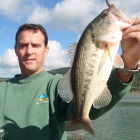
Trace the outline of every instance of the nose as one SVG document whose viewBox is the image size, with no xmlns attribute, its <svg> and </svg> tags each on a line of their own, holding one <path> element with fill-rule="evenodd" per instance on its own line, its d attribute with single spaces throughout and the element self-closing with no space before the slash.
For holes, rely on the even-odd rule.
<svg viewBox="0 0 140 140">
<path fill-rule="evenodd" d="M 32 55 L 33 53 L 33 49 L 32 45 L 29 44 L 27 47 L 26 53 L 29 55 Z"/>
</svg>

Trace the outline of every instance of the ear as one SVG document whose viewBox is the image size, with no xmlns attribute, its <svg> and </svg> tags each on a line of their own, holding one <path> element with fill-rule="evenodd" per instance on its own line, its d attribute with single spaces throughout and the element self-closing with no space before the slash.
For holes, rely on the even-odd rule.
<svg viewBox="0 0 140 140">
<path fill-rule="evenodd" d="M 17 48 L 16 47 L 18 46 L 14 46 L 15 52 L 16 56 L 17 54 Z"/>
<path fill-rule="evenodd" d="M 45 52 L 45 58 L 47 56 L 49 51 L 49 47 L 47 46 L 46 45 Z"/>
</svg>

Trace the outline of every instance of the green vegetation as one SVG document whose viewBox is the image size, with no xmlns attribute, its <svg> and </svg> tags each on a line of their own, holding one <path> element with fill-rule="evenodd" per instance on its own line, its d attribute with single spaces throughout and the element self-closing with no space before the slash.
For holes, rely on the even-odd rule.
<svg viewBox="0 0 140 140">
<path fill-rule="evenodd" d="M 132 86 L 131 90 L 132 94 L 134 92 L 139 92 L 140 94 L 140 73 L 138 74 L 136 74 L 135 79 Z M 58 73 L 63 75 L 67 72 L 70 67 L 64 67 L 66 68 L 61 68 L 53 70 L 48 71 L 49 73 L 54 74 Z M 8 79 L 11 79 L 9 78 L 0 78 L 0 82 L 2 82 Z"/>
<path fill-rule="evenodd" d="M 6 81 L 7 80 L 11 78 L 0 78 L 0 82 Z"/>
<path fill-rule="evenodd" d="M 67 72 L 70 67 L 64 67 L 66 68 L 61 68 L 53 70 L 48 71 L 49 73 L 54 74 L 58 73 L 63 75 Z"/>
</svg>

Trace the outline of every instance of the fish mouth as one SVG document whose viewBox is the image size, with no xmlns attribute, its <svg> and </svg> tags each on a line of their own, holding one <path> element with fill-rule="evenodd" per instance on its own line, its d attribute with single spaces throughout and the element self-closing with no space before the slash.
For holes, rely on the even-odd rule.
<svg viewBox="0 0 140 140">
<path fill-rule="evenodd" d="M 121 11 L 116 7 L 115 8 L 115 4 L 114 6 L 113 4 L 109 7 L 112 14 L 119 22 L 121 22 L 120 26 L 121 30 L 125 30 L 124 29 L 129 27 L 133 25 L 132 21 Z"/>
</svg>

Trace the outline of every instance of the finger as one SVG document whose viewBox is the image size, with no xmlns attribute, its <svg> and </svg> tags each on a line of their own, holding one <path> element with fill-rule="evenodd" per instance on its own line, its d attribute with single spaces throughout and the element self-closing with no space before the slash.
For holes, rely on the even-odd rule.
<svg viewBox="0 0 140 140">
<path fill-rule="evenodd" d="M 134 25 L 130 27 L 123 31 L 123 36 L 124 36 L 129 33 L 134 32 L 140 32 L 140 24 L 136 24 L 138 25 Z"/>
<path fill-rule="evenodd" d="M 140 18 L 130 18 L 133 23 L 133 25 L 135 25 L 140 24 Z"/>
<path fill-rule="evenodd" d="M 129 33 L 124 36 L 123 35 L 123 39 L 136 38 L 139 44 L 140 44 L 140 32 L 132 32 L 130 33 Z"/>
</svg>

